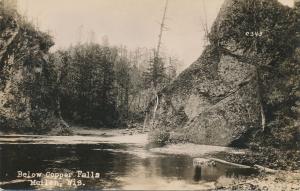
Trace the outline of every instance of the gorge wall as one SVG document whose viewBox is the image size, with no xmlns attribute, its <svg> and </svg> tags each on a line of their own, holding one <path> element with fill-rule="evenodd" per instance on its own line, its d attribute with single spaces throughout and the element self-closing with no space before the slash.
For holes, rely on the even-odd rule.
<svg viewBox="0 0 300 191">
<path fill-rule="evenodd" d="M 159 93 L 159 100 L 155 124 L 156 131 L 169 133 L 168 137 L 170 142 L 178 140 L 201 144 L 224 145 L 245 144 L 252 138 L 259 137 L 261 133 L 270 135 L 274 142 L 292 144 L 299 143 L 299 101 L 299 67 L 299 52 L 296 32 L 299 30 L 299 16 L 296 8 L 285 7 L 275 0 L 225 0 L 223 5 L 211 29 L 209 36 L 210 43 L 205 49 L 200 58 L 182 73 L 178 77 L 172 84 Z"/>
<path fill-rule="evenodd" d="M 2 2 L 0 2 L 0 130 L 11 130 L 20 132 L 27 131 L 38 133 L 48 131 L 55 128 L 63 128 L 67 126 L 65 122 L 61 118 L 57 99 L 56 80 L 52 69 L 48 64 L 48 49 L 54 44 L 51 38 L 48 34 L 41 32 L 20 16 L 15 10 L 6 8 Z"/>
</svg>

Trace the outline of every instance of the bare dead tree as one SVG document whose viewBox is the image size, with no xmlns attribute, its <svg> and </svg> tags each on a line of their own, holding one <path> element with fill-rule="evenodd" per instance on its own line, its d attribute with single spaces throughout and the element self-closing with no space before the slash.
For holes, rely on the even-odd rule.
<svg viewBox="0 0 300 191">
<path fill-rule="evenodd" d="M 160 48 L 161 48 L 163 32 L 166 30 L 166 16 L 168 5 L 168 0 L 166 0 L 165 3 L 163 15 L 160 25 L 160 29 L 159 33 L 157 46 L 156 50 L 154 54 L 154 59 L 153 61 L 154 67 L 158 65 L 160 54 Z M 157 83 L 155 81 L 153 84 L 153 88 L 152 88 L 154 93 L 156 102 L 153 110 L 153 114 L 150 126 L 153 127 L 155 126 L 156 113 L 158 106 L 159 102 L 158 91 Z M 147 116 L 146 114 L 145 120 L 147 120 Z M 143 131 L 145 127 L 145 121 L 144 124 Z"/>
<path fill-rule="evenodd" d="M 162 37 L 163 33 L 166 29 L 166 25 L 165 23 L 167 10 L 168 4 L 168 0 L 166 0 L 165 4 L 164 11 L 161 23 L 160 25 L 160 29 L 158 41 L 156 52 L 156 53 L 155 57 L 159 57 L 160 49 L 162 41 Z"/>
<path fill-rule="evenodd" d="M 77 41 L 78 39 L 78 44 L 80 44 L 83 40 L 83 34 L 84 26 L 82 25 L 80 25 L 77 30 L 78 32 L 78 34 L 77 39 L 78 37 Z"/>
<path fill-rule="evenodd" d="M 165 25 L 166 16 L 168 5 L 168 0 L 166 0 L 163 15 L 162 20 L 160 26 L 160 31 L 158 41 L 154 62 L 159 62 L 160 50 L 161 45 L 162 41 L 162 36 L 165 29 L 166 31 L 166 23 Z M 159 102 L 158 91 L 156 86 L 154 83 L 154 92 L 156 99 L 156 103 L 153 111 L 152 126 L 154 126 L 155 125 L 156 113 L 158 106 Z"/>
<path fill-rule="evenodd" d="M 202 0 L 203 14 L 204 15 L 200 17 L 200 22 L 202 30 L 204 33 L 204 46 L 207 46 L 209 42 L 209 32 L 207 20 L 207 13 L 206 9 L 205 0 Z"/>
</svg>

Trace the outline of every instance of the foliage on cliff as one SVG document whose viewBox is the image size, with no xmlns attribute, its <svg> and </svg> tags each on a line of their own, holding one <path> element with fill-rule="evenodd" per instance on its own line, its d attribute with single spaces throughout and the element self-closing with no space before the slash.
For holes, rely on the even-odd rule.
<svg viewBox="0 0 300 191">
<path fill-rule="evenodd" d="M 211 44 L 228 49 L 233 53 L 238 53 L 235 51 L 240 50 L 239 54 L 245 56 L 258 56 L 266 58 L 266 61 L 272 58 L 272 62 L 281 61 L 293 53 L 296 43 L 296 37 L 295 35 L 297 23 L 296 22 L 297 16 L 294 10 L 288 7 L 283 6 L 276 0 L 243 0 L 245 1 L 237 0 L 224 1 L 225 2 L 218 18 L 214 24 L 209 35 L 209 37 Z M 250 34 L 254 32 L 254 36 Z M 235 46 L 229 47 L 234 44 Z M 268 62 L 264 64 L 269 64 Z"/>
<path fill-rule="evenodd" d="M 1 35 L 0 42 L 0 80 L 0 124 L 1 130 L 5 130 L 39 132 L 49 131 L 53 128 L 64 128 L 67 126 L 62 119 L 60 115 L 57 99 L 57 92 L 54 69 L 48 63 L 48 50 L 54 43 L 51 37 L 47 34 L 40 31 L 22 17 L 14 10 L 6 10 L 0 2 L 0 30 Z"/>
<path fill-rule="evenodd" d="M 226 1 L 224 6 L 225 12 L 221 12 L 218 19 L 214 24 L 210 36 L 210 41 L 214 45 L 222 52 L 228 53 L 244 61 L 248 64 L 254 65 L 258 73 L 259 92 L 266 119 L 266 127 L 263 132 L 255 135 L 254 142 L 261 141 L 263 145 L 270 145 L 278 147 L 300 147 L 299 112 L 299 98 L 300 70 L 299 49 L 296 48 L 299 46 L 299 40 L 297 36 L 297 31 L 299 34 L 299 10 L 283 6 L 276 0 L 234 0 L 230 1 Z M 257 36 L 252 36 L 248 34 L 252 32 L 257 33 Z"/>
<path fill-rule="evenodd" d="M 259 91 L 263 108 L 266 118 L 266 127 L 262 133 L 256 134 L 255 142 L 259 139 L 263 145 L 270 145 L 278 147 L 287 147 L 291 148 L 300 146 L 299 115 L 299 103 L 300 65 L 298 44 L 297 35 L 299 23 L 299 16 L 296 9 L 292 9 L 281 5 L 276 1 L 254 0 L 248 0 L 244 1 L 234 0 L 227 10 L 227 14 L 223 18 L 220 23 L 216 22 L 212 29 L 211 37 L 212 43 L 217 43 L 219 48 L 227 50 L 233 55 L 245 60 L 249 64 L 255 65 L 258 73 Z M 259 31 L 263 34 L 254 38 L 245 36 L 245 32 Z M 216 36 L 212 35 L 217 30 Z M 235 46 L 231 47 L 232 43 Z"/>
</svg>

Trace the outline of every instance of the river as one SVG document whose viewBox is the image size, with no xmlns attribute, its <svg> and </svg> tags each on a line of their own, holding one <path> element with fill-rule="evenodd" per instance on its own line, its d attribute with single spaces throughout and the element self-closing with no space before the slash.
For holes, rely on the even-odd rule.
<svg viewBox="0 0 300 191">
<path fill-rule="evenodd" d="M 82 190 L 101 189 L 141 189 L 154 190 L 159 189 L 178 190 L 203 190 L 215 188 L 216 182 L 221 179 L 234 179 L 240 176 L 247 176 L 253 173 L 247 170 L 238 169 L 222 165 L 208 166 L 200 168 L 193 165 L 193 160 L 194 156 L 188 154 L 167 150 L 152 149 L 147 146 L 147 139 L 145 134 L 135 135 L 111 135 L 103 134 L 94 136 L 88 135 L 62 136 L 10 135 L 4 135 L 0 136 L 0 187 L 4 189 L 76 189 Z M 198 154 L 197 157 L 207 158 L 211 154 L 207 150 L 202 154 L 196 150 Z M 220 152 L 224 150 L 223 148 L 214 147 L 214 152 Z M 42 173 L 42 177 L 36 177 L 38 173 Z M 199 146 L 200 150 L 208 146 Z M 97 172 L 100 177 L 95 177 Z M 176 150 L 187 150 L 181 148 Z M 64 177 L 55 177 L 55 175 L 60 176 Z"/>
</svg>

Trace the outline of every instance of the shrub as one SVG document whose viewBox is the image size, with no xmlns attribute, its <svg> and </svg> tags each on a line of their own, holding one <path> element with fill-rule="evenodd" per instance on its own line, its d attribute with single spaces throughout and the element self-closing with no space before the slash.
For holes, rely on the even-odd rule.
<svg viewBox="0 0 300 191">
<path fill-rule="evenodd" d="M 149 139 L 150 143 L 158 144 L 160 146 L 166 145 L 169 141 L 170 137 L 170 133 L 167 130 L 163 129 L 158 129 L 154 130 L 155 131 L 149 133 Z"/>
</svg>

